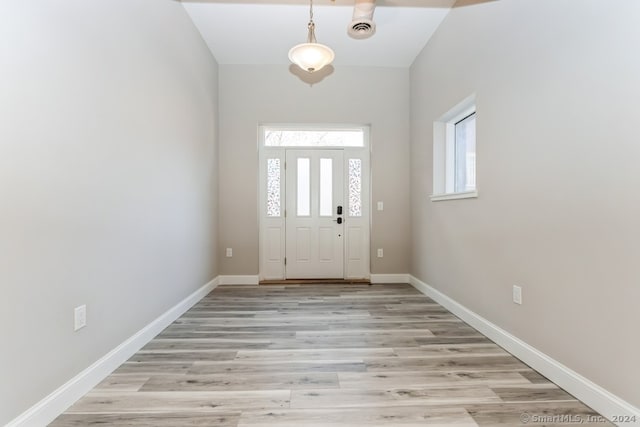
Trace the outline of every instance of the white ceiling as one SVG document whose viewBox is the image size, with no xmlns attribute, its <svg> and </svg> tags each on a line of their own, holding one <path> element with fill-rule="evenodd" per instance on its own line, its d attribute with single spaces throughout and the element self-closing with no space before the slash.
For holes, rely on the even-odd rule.
<svg viewBox="0 0 640 427">
<path fill-rule="evenodd" d="M 221 64 L 288 64 L 288 50 L 295 45 L 306 41 L 309 16 L 309 4 L 303 0 L 246 0 L 240 1 L 226 0 L 181 0 L 184 6 L 217 60 Z M 370 39 L 356 40 L 348 36 L 347 27 L 352 19 L 354 0 L 315 0 L 314 5 L 314 18 L 317 41 L 331 47 L 336 53 L 335 65 L 356 66 L 409 67 L 449 11 L 455 0 L 377 0 L 374 18 L 377 27 L 376 32 Z"/>
</svg>

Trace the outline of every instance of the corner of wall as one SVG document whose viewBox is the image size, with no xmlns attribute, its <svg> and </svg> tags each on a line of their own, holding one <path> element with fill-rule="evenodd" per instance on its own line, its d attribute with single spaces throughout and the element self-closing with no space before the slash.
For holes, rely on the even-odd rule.
<svg viewBox="0 0 640 427">
<path fill-rule="evenodd" d="M 108 376 L 118 367 L 127 360 L 156 336 L 220 284 L 219 278 L 216 277 L 184 299 L 105 355 L 16 418 L 8 423 L 6 427 L 19 427 L 42 426 L 47 425 Z"/>
<path fill-rule="evenodd" d="M 640 410 L 619 397 L 613 394 L 540 351 L 517 337 L 511 334 L 429 285 L 414 276 L 410 276 L 410 284 L 422 293 L 435 301 L 502 347 L 509 352 L 542 374 L 590 407 L 609 419 L 614 421 L 627 419 L 640 421 Z M 634 423 L 616 422 L 617 425 L 638 425 Z"/>
</svg>

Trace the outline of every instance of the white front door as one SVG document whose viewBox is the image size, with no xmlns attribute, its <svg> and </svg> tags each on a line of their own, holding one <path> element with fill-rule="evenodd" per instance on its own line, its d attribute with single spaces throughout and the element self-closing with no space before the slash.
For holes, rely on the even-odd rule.
<svg viewBox="0 0 640 427">
<path fill-rule="evenodd" d="M 345 216 L 343 171 L 344 163 L 342 150 L 286 150 L 286 232 L 285 278 L 290 279 L 321 278 L 344 278 L 344 222 Z"/>
</svg>

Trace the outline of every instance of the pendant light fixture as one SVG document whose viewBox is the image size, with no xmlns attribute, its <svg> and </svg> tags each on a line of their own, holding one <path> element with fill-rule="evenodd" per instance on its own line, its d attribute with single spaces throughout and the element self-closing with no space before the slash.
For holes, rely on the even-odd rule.
<svg viewBox="0 0 640 427">
<path fill-rule="evenodd" d="M 299 44 L 290 49 L 288 56 L 291 61 L 307 72 L 312 73 L 321 69 L 332 62 L 335 57 L 333 50 L 327 46 L 317 43 L 315 35 L 315 25 L 313 21 L 313 0 L 310 0 L 310 20 L 308 24 L 308 37 L 306 43 Z"/>
</svg>

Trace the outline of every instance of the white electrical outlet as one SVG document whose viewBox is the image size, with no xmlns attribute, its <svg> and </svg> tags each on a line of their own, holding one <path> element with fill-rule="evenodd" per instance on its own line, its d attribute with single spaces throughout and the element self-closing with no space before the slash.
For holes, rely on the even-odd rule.
<svg viewBox="0 0 640 427">
<path fill-rule="evenodd" d="M 232 248 L 226 248 L 226 257 L 232 257 L 233 255 L 233 253 Z"/>
<path fill-rule="evenodd" d="M 522 289 L 520 286 L 514 285 L 513 288 L 513 303 L 521 305 L 522 303 Z"/>
<path fill-rule="evenodd" d="M 379 258 L 383 258 L 383 250 L 384 249 L 380 248 L 378 249 L 377 250 L 377 257 Z"/>
<path fill-rule="evenodd" d="M 82 305 L 77 307 L 74 309 L 74 331 L 77 331 L 82 328 L 86 326 L 86 305 Z"/>
<path fill-rule="evenodd" d="M 382 201 L 378 201 L 377 204 L 377 210 L 379 211 L 383 211 L 384 207 L 383 203 Z"/>
</svg>

